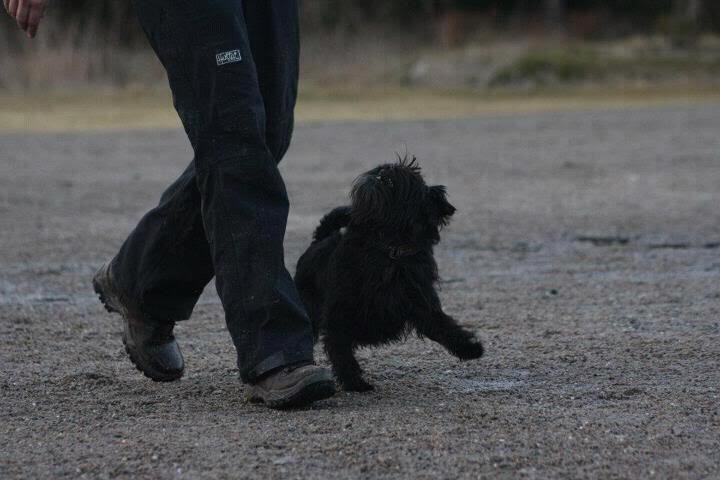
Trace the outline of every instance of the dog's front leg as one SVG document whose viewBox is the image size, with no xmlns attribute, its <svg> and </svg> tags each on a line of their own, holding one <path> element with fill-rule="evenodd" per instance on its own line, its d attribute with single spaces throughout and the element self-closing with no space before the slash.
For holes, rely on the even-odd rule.
<svg viewBox="0 0 720 480">
<path fill-rule="evenodd" d="M 351 341 L 345 337 L 334 335 L 330 333 L 323 336 L 323 341 L 326 353 L 332 365 L 336 377 L 344 390 L 361 392 L 372 390 L 375 388 L 362 378 L 362 372 L 361 368 L 353 354 L 353 347 Z"/>
<path fill-rule="evenodd" d="M 477 339 L 473 333 L 460 326 L 454 319 L 440 310 L 438 310 L 431 315 L 427 316 L 416 322 L 415 326 L 419 334 L 428 338 L 444 346 L 450 353 L 463 360 L 475 359 L 480 358 L 483 354 L 483 347 L 481 342 Z"/>
</svg>

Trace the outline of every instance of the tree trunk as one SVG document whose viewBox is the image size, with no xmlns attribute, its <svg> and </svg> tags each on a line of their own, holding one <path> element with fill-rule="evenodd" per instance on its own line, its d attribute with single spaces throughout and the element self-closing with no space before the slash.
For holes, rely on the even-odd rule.
<svg viewBox="0 0 720 480">
<path fill-rule="evenodd" d="M 544 7 L 543 7 L 546 24 L 550 27 L 556 27 L 562 24 L 564 20 L 566 11 L 566 0 L 544 0 Z"/>
<path fill-rule="evenodd" d="M 695 22 L 699 21 L 702 9 L 702 4 L 703 4 L 702 0 L 688 0 L 688 7 L 687 14 L 689 18 Z"/>
<path fill-rule="evenodd" d="M 676 15 L 684 20 L 694 23 L 699 23 L 703 8 L 703 0 L 675 0 L 675 7 Z"/>
</svg>

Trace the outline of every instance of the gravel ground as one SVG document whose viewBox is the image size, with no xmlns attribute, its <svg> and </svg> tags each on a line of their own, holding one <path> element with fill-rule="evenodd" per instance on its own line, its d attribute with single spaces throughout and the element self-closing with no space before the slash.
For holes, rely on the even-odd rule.
<svg viewBox="0 0 720 480">
<path fill-rule="evenodd" d="M 0 387 L 2 392 L 0 478 L 599 478 L 720 478 L 720 447 L 720 106 L 705 106 L 502 116 L 440 122 L 319 124 L 300 126 L 283 168 L 293 204 L 286 245 L 291 270 L 322 213 L 345 201 L 350 182 L 358 173 L 407 149 L 419 157 L 429 182 L 446 184 L 459 211 L 437 250 L 445 309 L 484 338 L 488 356 L 477 362 L 459 362 L 436 345 L 412 339 L 403 344 L 360 352 L 361 361 L 377 391 L 367 394 L 342 394 L 302 411 L 280 412 L 245 403 L 219 301 L 210 287 L 190 320 L 176 329 L 187 363 L 186 377 L 173 384 L 154 384 L 132 368 L 121 347 L 119 319 L 105 314 L 89 287 L 93 271 L 114 253 L 128 231 L 191 157 L 180 131 L 145 131 L 87 134 L 21 134 L 0 136 Z"/>
</svg>

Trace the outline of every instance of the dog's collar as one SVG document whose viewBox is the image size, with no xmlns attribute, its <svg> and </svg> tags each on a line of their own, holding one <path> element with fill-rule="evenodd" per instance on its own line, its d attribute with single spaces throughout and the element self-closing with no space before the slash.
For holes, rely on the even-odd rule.
<svg viewBox="0 0 720 480">
<path fill-rule="evenodd" d="M 390 258 L 394 260 L 399 258 L 404 257 L 412 256 L 420 252 L 421 249 L 411 245 L 400 245 L 398 246 L 385 246 L 386 252 Z"/>
<path fill-rule="evenodd" d="M 391 260 L 396 260 L 403 257 L 407 257 L 415 255 L 421 252 L 424 249 L 413 244 L 390 245 L 382 240 L 382 237 L 370 243 L 375 247 L 385 252 Z M 347 232 L 347 227 L 340 228 L 340 233 L 344 236 Z"/>
</svg>

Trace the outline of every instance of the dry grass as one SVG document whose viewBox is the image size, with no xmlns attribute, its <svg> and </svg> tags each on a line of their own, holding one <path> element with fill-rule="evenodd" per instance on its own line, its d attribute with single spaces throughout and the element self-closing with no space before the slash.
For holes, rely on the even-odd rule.
<svg viewBox="0 0 720 480">
<path fill-rule="evenodd" d="M 46 96 L 38 94 L 18 95 L 7 95 L 0 97 L 0 130 L 29 131 L 64 131 L 122 129 L 167 128 L 176 127 L 180 125 L 172 106 L 169 94 L 163 91 L 152 93 L 102 93 L 61 95 L 51 94 Z"/>
<path fill-rule="evenodd" d="M 457 118 L 487 115 L 592 109 L 611 109 L 704 103 L 720 103 L 720 91 L 712 88 L 690 88 L 622 90 L 608 91 L 593 89 L 578 89 L 562 92 L 549 90 L 539 94 L 510 93 L 482 94 L 467 92 L 450 93 L 393 87 L 384 89 L 357 89 L 307 90 L 303 92 L 297 110 L 298 122 L 407 120 Z M 173 110 L 169 93 L 163 90 L 158 92 L 88 93 L 80 95 L 0 95 L 0 131 L 36 131 L 47 132 L 122 129 L 179 128 L 179 122 Z"/>
</svg>

